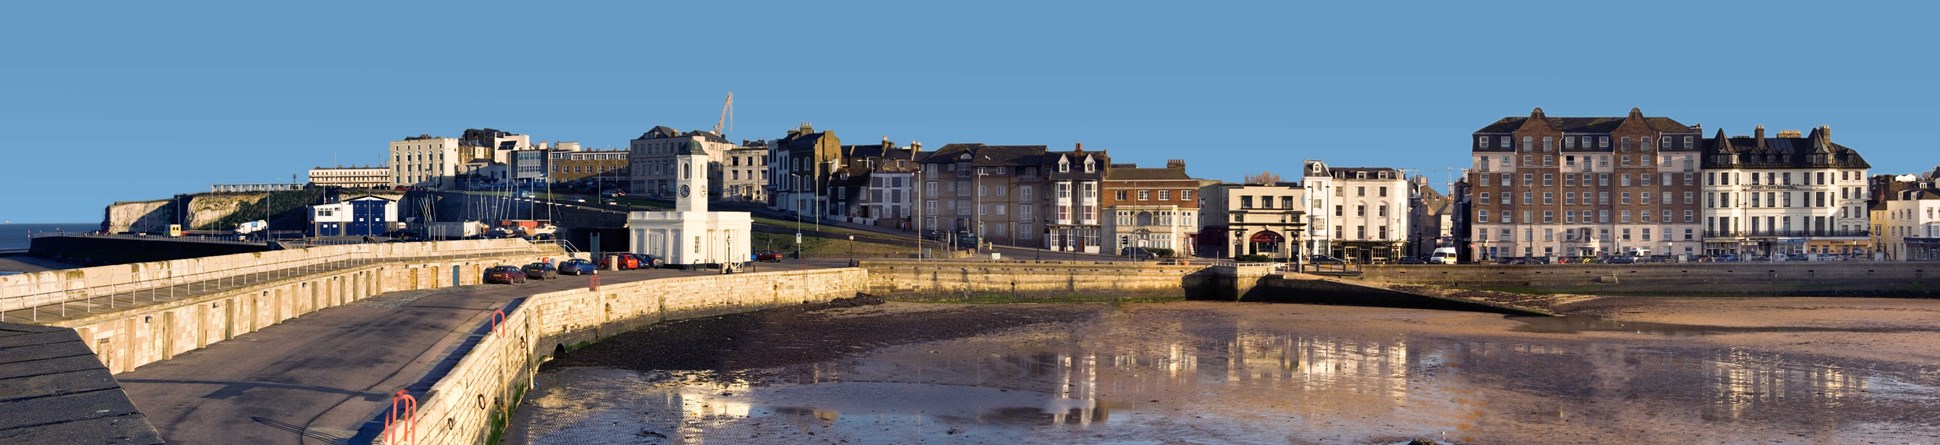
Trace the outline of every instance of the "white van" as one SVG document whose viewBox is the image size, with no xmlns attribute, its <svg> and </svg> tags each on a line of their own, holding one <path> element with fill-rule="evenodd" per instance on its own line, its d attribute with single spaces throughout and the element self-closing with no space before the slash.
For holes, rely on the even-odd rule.
<svg viewBox="0 0 1940 445">
<path fill-rule="evenodd" d="M 1431 264 L 1458 264 L 1457 250 L 1453 247 L 1439 247 L 1434 250 L 1428 262 Z"/>
</svg>

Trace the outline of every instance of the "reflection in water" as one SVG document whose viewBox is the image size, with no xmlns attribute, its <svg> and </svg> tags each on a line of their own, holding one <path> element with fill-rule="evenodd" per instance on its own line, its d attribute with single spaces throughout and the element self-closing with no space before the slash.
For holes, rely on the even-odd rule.
<svg viewBox="0 0 1940 445">
<path fill-rule="evenodd" d="M 1155 437 L 1192 441 L 1259 443 L 1363 441 L 1415 437 L 1461 442 L 1592 442 L 1615 437 L 1642 443 L 1720 442 L 1768 438 L 1781 442 L 1845 442 L 1864 437 L 1927 437 L 1940 422 L 1932 373 L 1850 368 L 1837 363 L 1729 348 L 1667 347 L 1660 343 L 1570 337 L 1444 336 L 1418 333 L 1368 334 L 1306 331 L 1276 323 L 1254 323 L 1245 317 L 1175 316 L 1162 313 L 1107 317 L 1094 323 L 894 348 L 851 360 L 786 369 L 757 384 L 687 383 L 678 378 L 649 381 L 623 371 L 567 370 L 569 382 L 548 384 L 524 411 L 512 442 L 563 443 L 608 433 L 582 419 L 613 419 L 585 411 L 618 410 L 634 423 L 628 440 L 669 431 L 667 443 L 785 443 L 832 440 L 860 443 L 968 442 L 972 443 L 1099 442 L 1145 443 Z M 566 400 L 603 399 L 620 401 L 576 406 Z"/>
</svg>

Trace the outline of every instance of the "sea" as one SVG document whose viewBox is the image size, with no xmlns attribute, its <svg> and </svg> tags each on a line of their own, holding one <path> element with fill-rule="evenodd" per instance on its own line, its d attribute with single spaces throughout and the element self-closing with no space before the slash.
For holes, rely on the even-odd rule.
<svg viewBox="0 0 1940 445">
<path fill-rule="evenodd" d="M 64 223 L 42 224 L 19 224 L 7 223 L 0 225 L 0 251 L 23 250 L 30 247 L 30 234 L 34 234 L 46 232 L 86 232 L 99 230 L 99 223 Z"/>
</svg>

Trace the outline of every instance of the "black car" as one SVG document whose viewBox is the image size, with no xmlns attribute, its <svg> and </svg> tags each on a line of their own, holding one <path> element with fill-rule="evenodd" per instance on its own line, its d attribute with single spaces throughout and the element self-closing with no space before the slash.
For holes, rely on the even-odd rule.
<svg viewBox="0 0 1940 445">
<path fill-rule="evenodd" d="M 558 278 L 558 270 L 552 265 L 540 262 L 525 265 L 520 269 L 529 279 L 554 279 Z"/>
<path fill-rule="evenodd" d="M 1412 265 L 1421 264 L 1428 264 L 1428 262 L 1420 258 L 1416 257 L 1411 257 L 1406 256 L 1399 258 L 1396 262 L 1396 264 Z"/>
<path fill-rule="evenodd" d="M 1341 259 L 1325 255 L 1312 255 L 1308 257 L 1308 261 L 1310 264 L 1321 265 L 1344 265 L 1345 261 Z"/>
</svg>

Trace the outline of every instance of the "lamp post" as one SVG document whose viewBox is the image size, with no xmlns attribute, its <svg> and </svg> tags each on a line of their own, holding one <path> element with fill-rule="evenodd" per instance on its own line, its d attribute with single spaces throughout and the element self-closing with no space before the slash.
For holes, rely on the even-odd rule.
<svg viewBox="0 0 1940 445">
<path fill-rule="evenodd" d="M 1234 261 L 1237 263 L 1238 258 L 1244 249 L 1243 239 L 1245 234 L 1243 229 L 1236 227 L 1234 229 L 1235 247 L 1232 256 Z"/>
<path fill-rule="evenodd" d="M 796 222 L 795 245 L 797 249 L 795 259 L 800 260 L 802 257 L 802 247 L 801 216 L 800 212 L 801 206 L 800 194 L 798 189 L 800 174 L 789 174 L 791 181 L 791 189 L 797 189 L 793 190 L 796 203 L 795 210 Z"/>
</svg>

